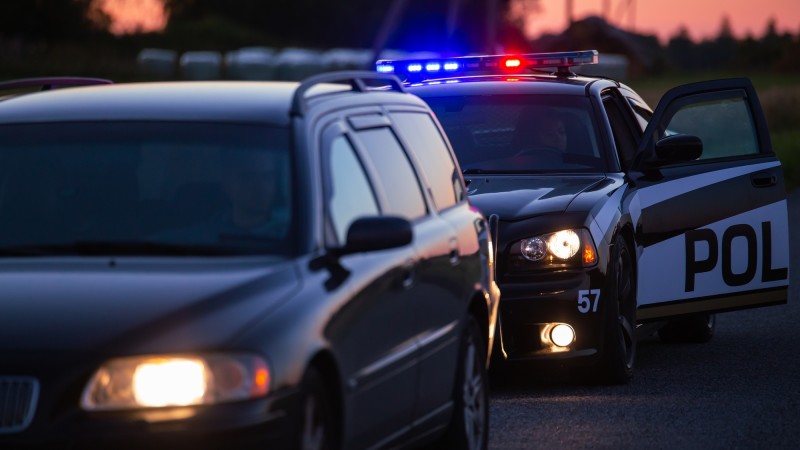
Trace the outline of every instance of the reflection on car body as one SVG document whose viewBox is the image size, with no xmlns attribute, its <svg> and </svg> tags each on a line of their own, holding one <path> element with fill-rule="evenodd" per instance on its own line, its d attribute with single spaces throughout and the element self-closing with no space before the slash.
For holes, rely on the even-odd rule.
<svg viewBox="0 0 800 450">
<path fill-rule="evenodd" d="M 491 55 L 423 61 L 377 61 L 377 71 L 396 74 L 408 81 L 409 91 L 425 99 L 441 121 L 466 176 L 471 201 L 497 224 L 497 278 L 503 293 L 500 316 L 499 362 L 553 361 L 571 366 L 581 375 L 608 382 L 627 382 L 632 374 L 637 335 L 657 331 L 664 340 L 705 341 L 713 336 L 715 312 L 787 302 L 788 278 L 787 211 L 781 166 L 774 153 L 756 92 L 748 79 L 716 80 L 680 86 L 666 93 L 654 113 L 630 87 L 606 78 L 577 76 L 569 68 L 597 62 L 597 51 L 519 55 Z M 544 138 L 564 127 L 564 140 Z"/>
<path fill-rule="evenodd" d="M 0 447 L 5 448 L 222 448 L 355 448 L 402 447 L 431 441 L 458 448 L 485 449 L 488 441 L 488 395 L 485 372 L 493 339 L 499 292 L 493 278 L 491 240 L 485 218 L 467 202 L 462 176 L 436 119 L 423 101 L 405 93 L 396 77 L 359 72 L 321 75 L 301 83 L 160 83 L 84 87 L 8 96 L 0 104 L 0 353 Z M 391 93 L 370 88 L 372 84 L 393 86 Z"/>
</svg>

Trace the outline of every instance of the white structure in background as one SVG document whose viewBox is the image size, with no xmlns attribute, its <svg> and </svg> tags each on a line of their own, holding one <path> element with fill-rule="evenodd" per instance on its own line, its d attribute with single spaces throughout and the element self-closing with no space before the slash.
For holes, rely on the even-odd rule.
<svg viewBox="0 0 800 450">
<path fill-rule="evenodd" d="M 307 77 L 325 71 L 324 67 L 322 63 L 322 52 L 315 50 L 291 47 L 287 47 L 282 50 L 276 55 L 275 60 L 276 64 L 275 79 L 280 80 L 301 80 Z"/>
<path fill-rule="evenodd" d="M 190 51 L 184 53 L 180 58 L 180 66 L 182 78 L 188 80 L 211 80 L 220 79 L 222 75 L 222 58 L 219 52 L 209 51 Z"/>
<path fill-rule="evenodd" d="M 138 56 L 138 64 L 142 73 L 157 78 L 176 78 L 176 69 L 180 69 L 178 74 L 184 80 L 213 80 L 223 78 L 237 80 L 301 80 L 306 77 L 326 71 L 345 70 L 373 70 L 373 57 L 371 49 L 335 48 L 324 51 L 302 48 L 290 47 L 279 50 L 267 47 L 245 47 L 225 53 L 224 57 L 217 51 L 191 51 L 183 53 L 178 60 L 176 51 L 161 49 L 143 49 Z M 438 53 L 426 52 L 408 52 L 390 49 L 384 49 L 377 59 L 427 59 L 440 57 Z"/>
<path fill-rule="evenodd" d="M 225 58 L 225 68 L 226 78 L 237 80 L 270 80 L 275 78 L 276 65 L 275 50 L 267 47 L 247 47 L 226 53 Z"/>
<path fill-rule="evenodd" d="M 373 61 L 371 50 L 366 49 L 338 48 L 334 48 L 323 52 L 321 61 L 325 71 L 346 70 L 371 70 Z"/>
<path fill-rule="evenodd" d="M 141 49 L 137 57 L 137 64 L 140 72 L 144 74 L 158 78 L 174 78 L 176 73 L 177 61 L 177 52 L 172 50 L 151 48 Z"/>
<path fill-rule="evenodd" d="M 598 64 L 577 66 L 571 68 L 575 73 L 593 76 L 603 76 L 618 80 L 625 80 L 628 76 L 629 59 L 624 55 L 618 54 L 611 54 L 599 53 L 598 58 Z"/>
</svg>

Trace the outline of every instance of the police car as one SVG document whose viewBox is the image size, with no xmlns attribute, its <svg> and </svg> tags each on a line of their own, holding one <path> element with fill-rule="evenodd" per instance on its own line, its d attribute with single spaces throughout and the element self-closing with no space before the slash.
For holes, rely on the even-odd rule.
<svg viewBox="0 0 800 450">
<path fill-rule="evenodd" d="M 407 81 L 409 91 L 423 98 L 433 109 L 451 141 L 464 174 L 471 202 L 489 217 L 497 245 L 497 279 L 503 294 L 499 316 L 501 361 L 558 361 L 597 381 L 623 384 L 631 378 L 638 336 L 656 331 L 666 341 L 706 342 L 713 335 L 715 312 L 786 303 L 789 276 L 787 207 L 781 165 L 772 150 L 767 127 L 754 87 L 748 79 L 715 80 L 680 86 L 667 92 L 654 111 L 629 87 L 612 79 L 576 75 L 577 66 L 598 63 L 598 51 L 481 56 L 409 61 L 380 60 L 376 71 L 396 74 Z"/>
</svg>

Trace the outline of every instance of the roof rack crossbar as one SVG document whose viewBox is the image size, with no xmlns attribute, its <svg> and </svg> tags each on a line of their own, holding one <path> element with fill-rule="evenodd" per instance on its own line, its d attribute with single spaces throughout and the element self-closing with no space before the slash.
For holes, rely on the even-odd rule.
<svg viewBox="0 0 800 450">
<path fill-rule="evenodd" d="M 42 91 L 54 89 L 65 86 L 84 86 L 95 85 L 112 84 L 113 82 L 107 79 L 86 77 L 39 77 L 37 78 L 32 78 L 18 79 L 0 82 L 0 90 L 8 90 L 35 87 L 41 87 Z"/>
<path fill-rule="evenodd" d="M 307 108 L 306 93 L 315 85 L 323 83 L 341 83 L 348 82 L 352 90 L 358 92 L 365 92 L 369 90 L 369 86 L 367 81 L 382 81 L 394 91 L 406 93 L 406 91 L 398 77 L 392 74 L 387 74 L 369 71 L 337 71 L 312 76 L 303 80 L 296 90 L 293 97 L 290 113 L 293 116 L 301 116 L 306 113 Z"/>
</svg>

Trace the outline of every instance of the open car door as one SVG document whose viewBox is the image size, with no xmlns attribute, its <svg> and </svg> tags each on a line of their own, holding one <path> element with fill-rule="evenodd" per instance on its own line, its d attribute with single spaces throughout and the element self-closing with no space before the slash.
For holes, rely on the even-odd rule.
<svg viewBox="0 0 800 450">
<path fill-rule="evenodd" d="M 644 133 L 630 176 L 635 187 L 629 207 L 636 229 L 638 260 L 638 320 L 647 320 L 701 312 L 714 312 L 785 303 L 789 284 L 789 255 L 787 205 L 781 165 L 773 152 L 764 116 L 754 88 L 748 79 L 730 79 L 695 83 L 674 88 L 664 95 Z"/>
</svg>

